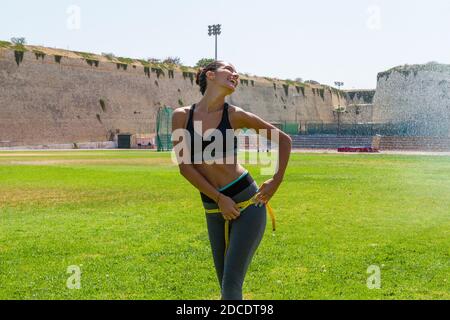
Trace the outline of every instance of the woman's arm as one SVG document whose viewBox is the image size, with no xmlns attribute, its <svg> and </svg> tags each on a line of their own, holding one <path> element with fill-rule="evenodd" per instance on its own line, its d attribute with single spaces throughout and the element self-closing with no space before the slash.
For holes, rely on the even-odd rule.
<svg viewBox="0 0 450 320">
<path fill-rule="evenodd" d="M 231 118 L 236 129 L 246 128 L 255 130 L 257 134 L 260 134 L 261 130 L 265 129 L 267 133 L 267 139 L 273 141 L 272 134 L 276 132 L 275 136 L 279 137 L 279 141 L 275 141 L 279 146 L 279 153 L 278 168 L 272 179 L 268 180 L 260 187 L 257 199 L 265 203 L 267 203 L 276 191 L 283 180 L 289 159 L 292 147 L 292 139 L 285 133 L 269 123 L 252 113 L 248 112 L 240 108 L 236 107 Z"/>
<path fill-rule="evenodd" d="M 195 187 L 200 191 L 216 202 L 222 210 L 224 215 L 225 215 L 231 219 L 239 216 L 239 209 L 232 200 L 233 199 L 227 197 L 222 194 L 206 180 L 204 176 L 199 173 L 191 163 L 182 163 L 183 152 L 188 151 L 190 146 L 185 145 L 181 150 L 180 154 L 176 154 L 180 173 L 184 177 Z M 172 133 L 178 129 L 184 129 L 187 115 L 186 108 L 179 108 L 174 111 L 172 119 Z M 181 140 L 175 140 L 172 138 L 174 148 L 180 143 L 185 143 L 187 131 Z"/>
</svg>

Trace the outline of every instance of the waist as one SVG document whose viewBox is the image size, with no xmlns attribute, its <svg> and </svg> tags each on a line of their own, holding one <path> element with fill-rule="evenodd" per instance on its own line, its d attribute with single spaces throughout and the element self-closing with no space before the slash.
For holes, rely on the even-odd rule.
<svg viewBox="0 0 450 320">
<path fill-rule="evenodd" d="M 226 196 L 227 196 L 233 199 L 234 202 L 238 203 L 247 200 L 251 198 L 257 193 L 258 187 L 256 183 L 248 171 L 246 170 L 241 176 L 226 186 L 217 190 Z M 213 200 L 204 194 L 200 192 L 201 198 L 205 209 L 214 209 L 218 208 L 217 203 Z"/>
</svg>

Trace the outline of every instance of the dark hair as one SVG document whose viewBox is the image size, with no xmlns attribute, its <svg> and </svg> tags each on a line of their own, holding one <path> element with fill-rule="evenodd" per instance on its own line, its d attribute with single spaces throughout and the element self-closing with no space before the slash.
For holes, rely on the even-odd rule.
<svg viewBox="0 0 450 320">
<path fill-rule="evenodd" d="M 220 67 L 223 65 L 223 61 L 213 61 L 213 62 L 209 64 L 205 67 L 204 68 L 200 68 L 196 76 L 196 84 L 200 86 L 200 92 L 204 95 L 206 91 L 207 87 L 207 80 L 206 73 L 209 71 L 215 71 Z"/>
</svg>

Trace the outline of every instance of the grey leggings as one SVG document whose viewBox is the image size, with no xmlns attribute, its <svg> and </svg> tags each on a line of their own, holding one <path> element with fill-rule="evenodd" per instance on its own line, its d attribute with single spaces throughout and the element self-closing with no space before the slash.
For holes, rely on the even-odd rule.
<svg viewBox="0 0 450 320">
<path fill-rule="evenodd" d="M 207 213 L 206 218 L 210 242 L 216 271 L 221 289 L 222 300 L 243 300 L 242 289 L 245 276 L 254 254 L 262 239 L 266 225 L 267 214 L 265 206 L 259 207 L 255 205 L 251 205 L 241 212 L 240 217 L 235 220 L 230 221 L 229 232 L 229 246 L 225 255 L 225 220 L 221 213 Z M 258 188 L 255 182 L 253 183 L 232 197 L 231 197 L 236 203 L 248 200 L 256 193 Z"/>
</svg>

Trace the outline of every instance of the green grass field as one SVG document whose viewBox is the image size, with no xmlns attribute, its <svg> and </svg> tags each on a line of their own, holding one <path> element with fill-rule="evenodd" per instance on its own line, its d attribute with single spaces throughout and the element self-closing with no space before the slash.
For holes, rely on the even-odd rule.
<svg viewBox="0 0 450 320">
<path fill-rule="evenodd" d="M 183 178 L 171 161 L 170 154 L 145 151 L 112 151 L 0 152 L 0 299 L 219 299 L 220 295 L 208 239 L 205 219 L 198 191 Z M 309 154 L 292 154 L 285 181 L 271 202 L 277 217 L 277 231 L 273 235 L 269 218 L 265 235 L 249 269 L 244 286 L 244 299 L 450 299 L 450 157 L 425 156 Z M 72 275 L 66 271 L 72 264 L 81 268 L 81 289 L 68 289 L 65 282 Z M 373 264 L 381 269 L 381 289 L 369 289 L 367 285 L 368 269 Z M 269 177 L 260 175 L 259 166 L 245 165 L 259 185 Z"/>
</svg>

